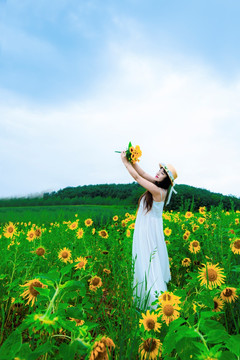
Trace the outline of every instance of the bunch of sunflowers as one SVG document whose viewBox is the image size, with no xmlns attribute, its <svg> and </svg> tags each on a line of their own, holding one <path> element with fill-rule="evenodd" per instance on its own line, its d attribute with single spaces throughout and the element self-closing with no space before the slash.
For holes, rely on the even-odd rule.
<svg viewBox="0 0 240 360">
<path fill-rule="evenodd" d="M 139 162 L 140 160 L 138 159 L 142 156 L 142 152 L 139 146 L 140 145 L 137 145 L 134 147 L 131 142 L 129 142 L 128 147 L 126 151 L 126 154 L 127 160 L 133 164 L 134 164 L 138 161 Z M 121 152 L 119 151 L 114 151 L 119 153 Z"/>
</svg>

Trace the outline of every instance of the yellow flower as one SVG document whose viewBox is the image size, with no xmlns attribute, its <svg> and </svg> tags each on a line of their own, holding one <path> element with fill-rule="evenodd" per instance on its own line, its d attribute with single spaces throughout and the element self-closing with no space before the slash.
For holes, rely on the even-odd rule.
<svg viewBox="0 0 240 360">
<path fill-rule="evenodd" d="M 65 247 L 63 248 L 65 249 L 60 250 L 58 254 L 58 258 L 62 261 L 66 263 L 69 261 L 70 261 L 71 255 L 71 251 Z"/>
<path fill-rule="evenodd" d="M 128 228 L 126 232 L 126 237 L 130 238 L 129 237 L 131 236 L 131 232 Z"/>
<path fill-rule="evenodd" d="M 99 341 L 95 341 L 90 354 L 89 360 L 109 360 L 109 358 L 108 354 L 111 354 L 112 349 L 115 348 L 115 345 L 111 338 L 106 337 L 102 337 Z"/>
<path fill-rule="evenodd" d="M 205 205 L 204 207 L 199 207 L 199 213 L 204 214 L 205 214 L 206 210 L 206 209 Z"/>
<path fill-rule="evenodd" d="M 71 321 L 75 321 L 76 324 L 74 325 L 78 326 L 82 326 L 85 322 L 84 320 L 78 319 L 73 318 L 69 317 L 70 322 Z"/>
<path fill-rule="evenodd" d="M 140 327 L 143 324 L 145 330 L 150 331 L 152 330 L 160 332 L 161 324 L 157 322 L 158 315 L 153 312 L 151 315 L 149 310 L 147 310 L 146 315 L 143 312 L 142 315 L 143 319 L 140 319 L 139 322 Z"/>
<path fill-rule="evenodd" d="M 129 229 L 134 229 L 135 227 L 135 223 L 133 223 L 129 225 L 128 228 Z"/>
<path fill-rule="evenodd" d="M 165 301 L 161 303 L 160 304 L 160 308 L 158 308 L 159 316 L 162 315 L 162 321 L 165 321 L 168 326 L 170 322 L 175 320 L 176 319 L 180 316 L 179 309 L 180 311 L 180 307 L 176 304 L 172 302 Z"/>
<path fill-rule="evenodd" d="M 150 338 L 144 339 L 142 337 L 142 341 L 143 341 L 140 345 L 138 350 L 139 354 L 140 352 L 141 360 L 146 360 L 144 359 L 151 360 L 155 360 L 159 359 L 162 352 L 162 344 L 159 339 L 154 338 Z"/>
<path fill-rule="evenodd" d="M 164 233 L 166 236 L 170 236 L 172 232 L 172 230 L 171 229 L 167 227 L 164 231 Z"/>
<path fill-rule="evenodd" d="M 199 226 L 194 224 L 192 227 L 192 231 L 194 232 L 199 229 Z"/>
<path fill-rule="evenodd" d="M 192 212 L 188 211 L 185 213 L 185 218 L 188 218 L 186 219 L 193 217 L 194 216 Z"/>
<path fill-rule="evenodd" d="M 200 285 L 205 285 L 209 287 L 207 288 L 211 289 L 214 287 L 219 286 L 226 281 L 222 278 L 226 277 L 223 273 L 222 275 L 223 269 L 217 267 L 218 263 L 216 265 L 212 265 L 212 263 L 208 263 L 207 261 L 207 265 L 205 264 L 201 264 L 204 266 L 200 269 L 198 277 L 201 281 Z"/>
<path fill-rule="evenodd" d="M 190 242 L 189 246 L 189 250 L 193 253 L 196 253 L 200 251 L 201 247 L 200 248 L 200 243 L 196 240 L 192 240 L 194 241 Z"/>
<path fill-rule="evenodd" d="M 38 256 L 43 256 L 44 255 L 46 251 L 44 247 L 38 247 L 35 252 Z"/>
<path fill-rule="evenodd" d="M 236 290 L 238 289 L 231 287 L 227 287 L 221 292 L 220 297 L 226 302 L 227 302 L 231 303 L 232 301 L 235 302 L 235 301 L 238 297 L 237 293 L 236 295 Z"/>
<path fill-rule="evenodd" d="M 199 223 L 202 224 L 203 224 L 206 219 L 202 217 L 199 217 L 198 220 Z"/>
<path fill-rule="evenodd" d="M 92 234 L 94 235 L 96 231 L 96 229 L 94 227 L 92 230 Z"/>
<path fill-rule="evenodd" d="M 89 287 L 90 290 L 95 291 L 97 291 L 95 290 L 103 285 L 102 282 L 101 278 L 97 276 L 95 276 L 89 280 L 88 281 L 90 282 Z"/>
<path fill-rule="evenodd" d="M 100 230 L 98 233 L 100 237 L 105 238 L 105 239 L 109 237 L 107 236 L 109 236 L 107 231 L 105 230 Z"/>
<path fill-rule="evenodd" d="M 190 266 L 191 262 L 192 261 L 188 258 L 184 258 L 182 261 L 182 266 L 186 267 Z"/>
<path fill-rule="evenodd" d="M 118 220 L 118 216 L 116 214 L 113 218 L 114 221 L 117 221 Z"/>
<path fill-rule="evenodd" d="M 82 238 L 84 234 L 84 230 L 81 228 L 77 230 L 76 235 L 77 238 L 80 239 Z"/>
<path fill-rule="evenodd" d="M 172 292 L 166 291 L 162 293 L 158 298 L 159 304 L 168 303 L 170 302 L 174 304 L 180 304 L 181 301 L 180 300 L 181 297 L 178 296 L 173 294 Z"/>
<path fill-rule="evenodd" d="M 78 220 L 72 223 L 68 226 L 69 228 L 69 229 L 73 230 L 77 228 L 78 226 Z"/>
<path fill-rule="evenodd" d="M 27 239 L 29 242 L 33 241 L 36 237 L 34 229 L 32 229 L 28 231 L 27 234 Z"/>
<path fill-rule="evenodd" d="M 223 301 L 219 298 L 218 297 L 214 297 L 213 299 L 214 303 L 214 309 L 211 311 L 216 312 L 218 312 L 222 310 L 224 305 Z"/>
<path fill-rule="evenodd" d="M 22 287 L 28 288 L 19 296 L 21 296 L 28 299 L 27 306 L 32 301 L 31 306 L 33 306 L 36 299 L 39 294 L 39 292 L 34 288 L 44 288 L 48 286 L 42 283 L 37 279 L 33 279 L 23 285 L 19 285 Z"/>
<path fill-rule="evenodd" d="M 82 257 L 77 257 L 79 258 L 76 258 L 75 262 L 78 262 L 75 266 L 76 271 L 78 269 L 82 269 L 82 267 L 85 271 L 85 267 L 87 263 L 87 262 L 86 258 Z"/>
<path fill-rule="evenodd" d="M 107 274 L 110 274 L 112 272 L 108 269 L 104 268 L 103 271 L 104 272 Z"/>
<path fill-rule="evenodd" d="M 36 238 L 40 238 L 42 234 L 42 229 L 40 228 L 36 228 L 35 230 L 35 234 Z"/>
<path fill-rule="evenodd" d="M 89 218 L 85 220 L 85 225 L 88 227 L 92 225 L 93 223 L 92 219 Z"/>
<path fill-rule="evenodd" d="M 237 217 L 235 220 L 235 224 L 238 225 L 239 223 L 239 219 Z"/>
<path fill-rule="evenodd" d="M 230 244 L 230 247 L 233 253 L 236 254 L 240 254 L 240 239 L 236 239 L 233 243 Z"/>
</svg>

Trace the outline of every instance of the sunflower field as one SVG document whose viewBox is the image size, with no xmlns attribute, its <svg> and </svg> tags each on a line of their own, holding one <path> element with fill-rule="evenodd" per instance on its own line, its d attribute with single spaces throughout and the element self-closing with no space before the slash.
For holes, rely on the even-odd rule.
<svg viewBox="0 0 240 360">
<path fill-rule="evenodd" d="M 50 215 L 45 223 L 38 221 L 17 221 L 10 219 L 0 225 L 1 258 L 0 273 L 0 360 L 9 360 L 59 359 L 68 360 L 75 359 L 100 360 L 153 359 L 240 360 L 240 227 L 239 223 L 240 211 L 226 211 L 219 207 L 207 212 L 205 207 L 200 207 L 198 213 L 163 211 L 164 234 L 170 262 L 171 280 L 168 284 L 168 291 L 156 295 L 157 310 L 138 309 L 132 286 L 134 270 L 132 259 L 132 239 L 137 211 L 124 212 L 112 210 L 112 216 L 99 223 L 93 216 L 76 213 L 69 218 L 59 221 L 51 222 Z"/>
</svg>

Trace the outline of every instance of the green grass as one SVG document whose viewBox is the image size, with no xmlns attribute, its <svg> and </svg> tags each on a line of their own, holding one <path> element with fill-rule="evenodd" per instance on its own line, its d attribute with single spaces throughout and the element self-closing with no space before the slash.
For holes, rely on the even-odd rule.
<svg viewBox="0 0 240 360">
<path fill-rule="evenodd" d="M 129 207 L 125 206 L 107 205 L 67 205 L 59 206 L 43 206 L 21 207 L 10 207 L 0 208 L 0 226 L 10 221 L 15 222 L 30 222 L 41 225 L 42 224 L 48 225 L 52 222 L 59 222 L 71 220 L 71 221 L 75 218 L 75 214 L 78 214 L 78 218 L 83 219 L 89 218 L 93 218 L 96 225 L 101 225 L 108 222 L 113 216 L 117 214 L 121 216 L 128 212 L 135 212 L 136 208 Z"/>
</svg>

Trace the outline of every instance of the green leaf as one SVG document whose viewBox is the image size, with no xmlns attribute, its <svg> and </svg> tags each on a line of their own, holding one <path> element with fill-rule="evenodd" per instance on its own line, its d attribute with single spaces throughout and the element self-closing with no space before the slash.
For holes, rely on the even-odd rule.
<svg viewBox="0 0 240 360">
<path fill-rule="evenodd" d="M 229 337 L 229 338 L 226 342 L 226 347 L 238 357 L 240 356 L 240 336 L 239 334 L 237 335 L 233 335 Z"/>
<path fill-rule="evenodd" d="M 41 288 L 37 287 L 37 291 L 39 292 L 41 296 L 48 298 L 49 298 L 50 289 L 46 288 Z"/>
<path fill-rule="evenodd" d="M 0 359 L 3 360 L 8 360 L 13 358 L 20 349 L 22 345 L 22 338 L 21 334 L 17 329 L 7 338 L 1 347 L 0 352 Z"/>
<path fill-rule="evenodd" d="M 80 289 L 80 290 L 84 288 L 84 284 L 79 281 L 71 280 L 70 280 L 66 282 L 59 287 L 62 289 L 66 289 L 71 290 L 69 289 L 73 290 Z"/>
<path fill-rule="evenodd" d="M 188 360 L 192 359 L 192 355 L 195 354 L 196 350 L 195 346 L 194 345 L 194 341 L 191 339 L 187 338 L 183 338 L 182 340 L 177 342 L 176 347 L 177 352 L 181 360 Z"/>
<path fill-rule="evenodd" d="M 186 320 L 185 320 L 180 317 L 170 323 L 169 327 L 169 331 L 171 331 L 171 332 L 176 330 L 184 323 L 186 323 Z"/>
<path fill-rule="evenodd" d="M 61 269 L 60 273 L 62 274 L 60 275 L 64 275 L 70 272 L 72 269 L 74 265 L 72 264 L 68 264 L 68 265 Z"/>
<path fill-rule="evenodd" d="M 206 334 L 211 330 L 219 330 L 226 331 L 224 327 L 221 323 L 214 320 L 208 319 L 201 321 L 199 327 L 202 332 Z"/>
<path fill-rule="evenodd" d="M 82 309 L 75 307 L 70 307 L 66 309 L 66 315 L 67 317 L 71 317 L 77 319 L 82 319 L 83 315 L 83 309 Z"/>
<path fill-rule="evenodd" d="M 229 334 L 224 330 L 212 330 L 207 333 L 207 341 L 210 343 L 219 343 L 224 342 L 229 338 Z"/>
<path fill-rule="evenodd" d="M 219 359 L 220 360 L 237 360 L 237 358 L 232 352 L 228 351 L 223 351 Z"/>
</svg>

